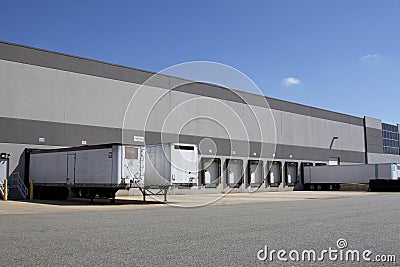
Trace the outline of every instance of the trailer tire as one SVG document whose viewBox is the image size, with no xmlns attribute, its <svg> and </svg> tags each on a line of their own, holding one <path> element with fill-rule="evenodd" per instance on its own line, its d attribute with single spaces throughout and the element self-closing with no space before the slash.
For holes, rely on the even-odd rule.
<svg viewBox="0 0 400 267">
<path fill-rule="evenodd" d="M 318 184 L 316 187 L 317 191 L 321 191 L 323 189 L 322 185 Z"/>
</svg>

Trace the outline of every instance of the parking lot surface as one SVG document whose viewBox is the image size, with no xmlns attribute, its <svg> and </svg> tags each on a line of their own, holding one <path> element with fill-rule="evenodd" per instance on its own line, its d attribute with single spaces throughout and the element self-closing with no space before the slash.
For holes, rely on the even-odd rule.
<svg viewBox="0 0 400 267">
<path fill-rule="evenodd" d="M 115 206 L 104 200 L 95 200 L 94 204 L 86 200 L 15 202 L 0 202 L 0 228 L 2 244 L 0 251 L 1 266 L 37 265 L 42 266 L 56 265 L 143 266 L 161 265 L 166 266 L 299 266 L 398 266 L 400 251 L 398 229 L 400 218 L 400 193 L 340 192 L 277 192 L 246 194 L 230 194 L 211 204 L 204 204 L 219 196 L 213 195 L 169 196 L 169 203 L 165 204 L 154 201 L 142 203 L 139 197 L 120 197 Z M 271 261 L 257 259 L 258 252 L 267 246 L 269 250 L 312 250 L 321 251 L 330 247 L 337 248 L 338 239 L 345 239 L 348 248 L 361 250 L 371 250 L 374 255 L 397 255 L 397 263 L 357 262 L 331 261 L 326 258 L 322 261 L 280 261 L 276 257 Z M 197 208 L 180 208 L 189 206 Z"/>
</svg>

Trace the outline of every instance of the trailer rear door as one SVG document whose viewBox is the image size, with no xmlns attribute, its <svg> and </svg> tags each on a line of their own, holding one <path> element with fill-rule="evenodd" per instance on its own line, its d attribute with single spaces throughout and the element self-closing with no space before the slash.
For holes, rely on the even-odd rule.
<svg viewBox="0 0 400 267">
<path fill-rule="evenodd" d="M 67 182 L 66 180 L 67 185 L 74 185 L 75 181 L 75 165 L 76 155 L 75 153 L 71 154 L 73 153 L 69 154 L 67 154 Z"/>
<path fill-rule="evenodd" d="M 171 148 L 171 165 L 172 163 L 171 170 L 172 182 L 176 184 L 197 184 L 197 176 L 198 168 L 197 170 L 198 162 L 198 156 L 197 147 L 193 145 L 174 144 Z"/>
</svg>

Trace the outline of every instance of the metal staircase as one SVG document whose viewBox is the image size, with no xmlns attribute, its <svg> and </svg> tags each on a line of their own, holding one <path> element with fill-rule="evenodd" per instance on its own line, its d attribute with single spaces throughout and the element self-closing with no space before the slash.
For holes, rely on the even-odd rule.
<svg viewBox="0 0 400 267">
<path fill-rule="evenodd" d="M 26 200 L 28 195 L 28 190 L 19 174 L 20 173 L 15 173 L 11 174 L 8 180 L 8 199 L 11 200 Z"/>
</svg>

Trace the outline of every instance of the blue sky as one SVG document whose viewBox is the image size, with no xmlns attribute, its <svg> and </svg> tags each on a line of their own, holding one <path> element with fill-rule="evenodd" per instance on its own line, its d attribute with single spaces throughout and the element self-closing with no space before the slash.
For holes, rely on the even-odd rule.
<svg viewBox="0 0 400 267">
<path fill-rule="evenodd" d="M 1 0 L 0 40 L 32 46 L 157 72 L 172 65 L 195 60 L 213 61 L 229 65 L 245 73 L 259 86 L 265 95 L 357 116 L 371 116 L 390 123 L 400 123 L 399 93 L 400 89 L 400 0 L 325 0 L 203 1 L 133 1 L 102 1 L 98 0 L 88 1 L 39 0 L 33 1 Z"/>
</svg>

